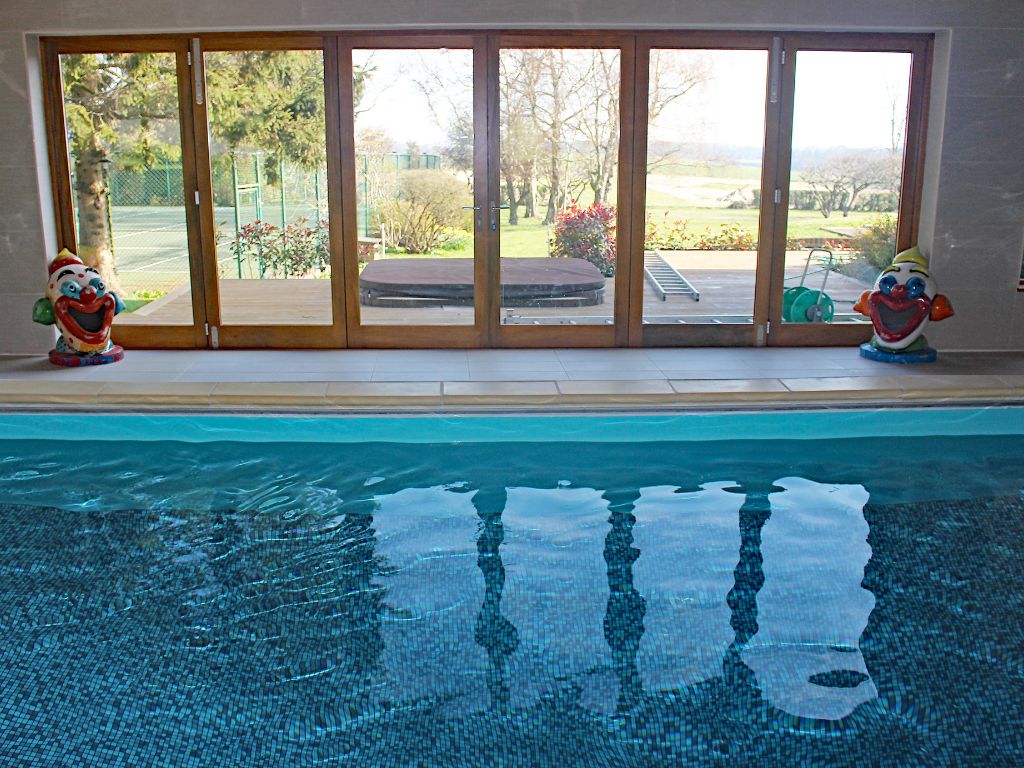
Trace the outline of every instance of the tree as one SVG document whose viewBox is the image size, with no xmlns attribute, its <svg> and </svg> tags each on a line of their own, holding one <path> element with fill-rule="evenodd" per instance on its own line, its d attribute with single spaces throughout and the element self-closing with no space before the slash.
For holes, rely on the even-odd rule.
<svg viewBox="0 0 1024 768">
<path fill-rule="evenodd" d="M 804 181 L 810 185 L 819 210 L 825 218 L 829 218 L 834 211 L 841 210 L 844 217 L 848 216 L 855 204 L 860 193 L 887 180 L 891 164 L 887 158 L 876 158 L 867 153 L 855 154 L 836 155 L 806 169 L 800 174 Z"/>
<path fill-rule="evenodd" d="M 108 194 L 105 169 L 115 155 L 122 165 L 139 168 L 151 166 L 159 159 L 180 160 L 180 148 L 158 132 L 160 121 L 178 118 L 174 56 L 169 54 L 75 54 L 62 57 L 62 74 L 69 145 L 73 166 L 78 217 L 78 256 L 97 270 L 112 291 L 121 291 L 113 259 L 108 218 Z"/>
<path fill-rule="evenodd" d="M 79 257 L 97 269 L 111 288 L 119 290 L 111 246 L 111 234 L 107 218 L 109 193 L 103 168 L 115 161 L 121 167 L 142 170 L 160 161 L 180 162 L 176 63 L 172 53 L 64 55 L 62 60 L 66 118 L 74 170 L 78 220 Z M 268 180 L 274 182 L 285 159 L 311 170 L 323 163 L 325 152 L 324 74 L 321 54 L 309 51 L 209 52 L 206 70 L 211 137 L 227 144 L 231 153 L 246 147 L 270 150 L 271 162 L 266 165 Z M 357 68 L 354 83 L 357 95 L 361 92 L 366 72 Z"/>
</svg>

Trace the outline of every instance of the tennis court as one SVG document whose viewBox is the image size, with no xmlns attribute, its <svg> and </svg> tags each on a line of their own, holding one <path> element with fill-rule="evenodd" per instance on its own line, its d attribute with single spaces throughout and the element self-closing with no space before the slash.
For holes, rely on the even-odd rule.
<svg viewBox="0 0 1024 768">
<path fill-rule="evenodd" d="M 189 283 L 189 258 L 184 206 L 111 206 L 113 248 L 118 276 L 125 292 L 130 295 L 137 292 L 168 292 Z M 235 208 L 218 206 L 215 210 L 219 272 L 225 277 L 238 277 L 238 267 L 230 248 L 235 233 Z M 317 214 L 315 206 L 291 204 L 287 212 L 290 222 L 299 217 L 305 217 L 312 221 Z M 239 220 L 243 225 L 257 219 L 255 207 L 239 208 Z M 277 210 L 265 205 L 263 211 L 270 223 L 279 226 Z M 243 276 L 248 277 L 247 268 L 243 263 Z"/>
</svg>

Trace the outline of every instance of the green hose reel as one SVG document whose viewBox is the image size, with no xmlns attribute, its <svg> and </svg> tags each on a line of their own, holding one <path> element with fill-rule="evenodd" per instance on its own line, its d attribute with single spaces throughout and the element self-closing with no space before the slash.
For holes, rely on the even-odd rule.
<svg viewBox="0 0 1024 768">
<path fill-rule="evenodd" d="M 784 289 L 783 297 L 782 320 L 789 322 L 831 322 L 834 317 L 835 309 L 833 300 L 825 293 L 802 286 Z"/>
<path fill-rule="evenodd" d="M 799 285 L 783 289 L 782 321 L 786 322 L 803 323 L 813 323 L 830 322 L 834 319 L 835 309 L 834 302 L 825 291 L 829 275 L 835 268 L 835 258 L 831 250 L 815 246 L 808 253 L 802 274 L 799 278 Z M 816 291 L 803 285 L 808 275 L 823 274 L 821 289 Z M 811 263 L 815 253 L 825 253 L 827 258 L 823 261 L 821 269 L 810 271 Z"/>
</svg>

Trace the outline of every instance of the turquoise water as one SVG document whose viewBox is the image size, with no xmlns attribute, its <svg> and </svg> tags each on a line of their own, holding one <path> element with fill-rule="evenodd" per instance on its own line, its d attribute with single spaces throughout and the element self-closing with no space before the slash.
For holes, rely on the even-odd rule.
<svg viewBox="0 0 1024 768">
<path fill-rule="evenodd" d="M 790 420 L 720 415 L 715 423 L 654 418 L 520 420 L 509 439 L 508 422 L 455 420 L 457 437 L 486 434 L 491 440 L 456 442 L 438 419 L 300 420 L 121 417 L 104 436 L 99 417 L 17 416 L 19 439 L 0 440 L 0 728 L 0 765 L 357 766 L 1010 765 L 1024 762 L 1024 503 L 1024 441 L 1016 434 L 970 434 L 987 423 L 1009 433 L 1018 412 L 992 411 L 792 414 Z M 351 442 L 361 423 L 375 436 L 409 435 L 418 442 Z M 872 437 L 871 418 L 879 431 L 904 429 L 912 436 Z M 149 425 L 165 440 L 130 441 Z M 335 438 L 314 443 L 296 441 L 311 430 Z M 725 438 L 759 431 L 763 440 Z M 32 439 L 34 429 L 63 439 Z"/>
</svg>

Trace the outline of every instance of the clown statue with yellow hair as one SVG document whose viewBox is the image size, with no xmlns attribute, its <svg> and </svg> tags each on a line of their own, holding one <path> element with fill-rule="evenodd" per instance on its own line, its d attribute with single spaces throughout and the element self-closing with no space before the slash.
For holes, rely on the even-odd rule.
<svg viewBox="0 0 1024 768">
<path fill-rule="evenodd" d="M 114 316 L 124 309 L 124 304 L 116 294 L 109 291 L 100 275 L 95 269 L 84 264 L 79 257 L 65 249 L 49 264 L 49 278 L 45 296 L 39 299 L 33 308 L 33 320 L 38 323 L 56 326 L 60 334 L 55 347 L 49 354 L 50 363 L 67 367 L 104 364 L 118 361 L 124 357 L 124 349 L 110 341 L 110 331 Z"/>
<path fill-rule="evenodd" d="M 955 314 L 945 295 L 938 293 L 926 260 L 916 246 L 896 255 L 892 263 L 883 269 L 871 290 L 862 294 L 854 309 L 871 319 L 874 329 L 874 335 L 871 341 L 860 346 L 860 356 L 878 361 L 897 363 L 913 363 L 934 362 L 937 352 L 929 346 L 923 332 L 929 321 L 940 321 Z"/>
</svg>

